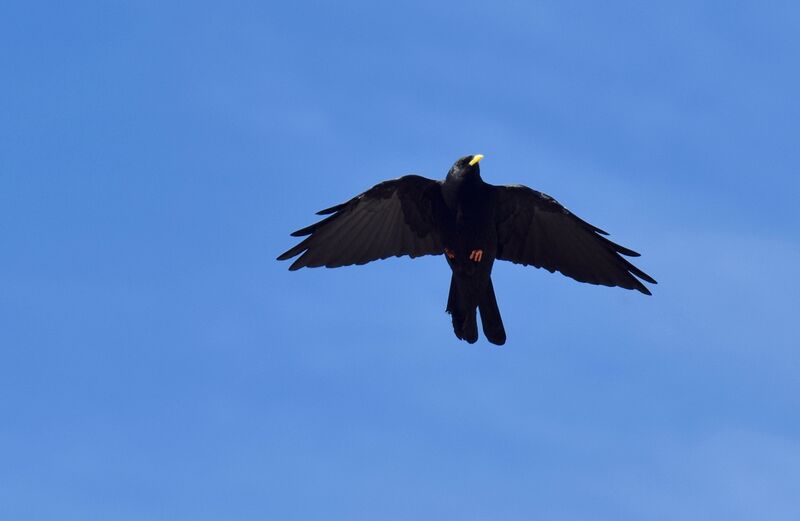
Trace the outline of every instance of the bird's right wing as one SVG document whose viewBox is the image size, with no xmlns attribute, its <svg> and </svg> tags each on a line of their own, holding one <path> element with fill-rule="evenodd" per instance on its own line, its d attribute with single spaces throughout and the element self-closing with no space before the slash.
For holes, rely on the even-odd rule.
<svg viewBox="0 0 800 521">
<path fill-rule="evenodd" d="M 495 186 L 495 218 L 498 236 L 498 247 L 497 258 L 525 265 L 533 265 L 551 272 L 558 271 L 581 282 L 634 289 L 649 295 L 650 291 L 638 279 L 654 284 L 655 280 L 625 259 L 622 255 L 635 257 L 640 255 L 603 237 L 608 233 L 579 218 L 549 196 L 524 186 Z"/>
<path fill-rule="evenodd" d="M 439 227 L 444 207 L 439 182 L 415 175 L 410 175 L 383 182 L 346 202 L 317 213 L 330 216 L 290 235 L 297 237 L 307 236 L 304 240 L 278 257 L 280 261 L 300 255 L 291 266 L 290 271 L 305 267 L 335 267 L 365 263 L 394 256 L 408 255 L 412 257 L 441 254 L 444 248 Z"/>
</svg>

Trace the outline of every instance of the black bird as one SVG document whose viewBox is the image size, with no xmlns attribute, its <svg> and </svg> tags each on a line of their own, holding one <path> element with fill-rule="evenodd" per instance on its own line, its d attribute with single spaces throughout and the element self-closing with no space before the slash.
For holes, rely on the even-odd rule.
<svg viewBox="0 0 800 521">
<path fill-rule="evenodd" d="M 398 256 L 445 255 L 452 274 L 446 311 L 451 314 L 454 331 L 458 338 L 474 344 L 478 337 L 476 310 L 480 312 L 484 334 L 490 342 L 501 346 L 507 339 L 491 280 L 491 272 L 495 259 L 557 271 L 580 282 L 633 289 L 647 295 L 651 294 L 639 279 L 656 285 L 654 279 L 633 265 L 621 255 L 635 257 L 640 255 L 607 239 L 606 232 L 578 218 L 550 196 L 521 185 L 497 186 L 485 183 L 480 176 L 479 163 L 483 155 L 463 156 L 455 162 L 444 181 L 436 181 L 412 174 L 383 182 L 346 202 L 318 212 L 329 217 L 290 235 L 307 238 L 278 257 L 282 261 L 300 255 L 288 269 L 295 270 L 304 267 L 338 267 Z"/>
</svg>

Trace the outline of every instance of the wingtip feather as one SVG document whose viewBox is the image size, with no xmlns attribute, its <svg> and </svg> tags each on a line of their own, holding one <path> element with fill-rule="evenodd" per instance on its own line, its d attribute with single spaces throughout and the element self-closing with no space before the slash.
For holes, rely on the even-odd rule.
<svg viewBox="0 0 800 521">
<path fill-rule="evenodd" d="M 277 261 L 284 261 L 289 259 L 295 256 L 296 254 L 297 253 L 293 253 L 294 248 L 291 249 L 283 253 L 276 258 Z"/>
<path fill-rule="evenodd" d="M 316 215 L 327 215 L 335 213 L 343 208 L 348 203 L 342 203 L 316 212 Z"/>
</svg>

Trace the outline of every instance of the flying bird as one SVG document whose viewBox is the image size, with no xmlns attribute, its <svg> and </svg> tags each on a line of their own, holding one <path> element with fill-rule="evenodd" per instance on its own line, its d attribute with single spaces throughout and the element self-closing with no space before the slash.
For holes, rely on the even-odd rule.
<svg viewBox="0 0 800 521">
<path fill-rule="evenodd" d="M 492 285 L 491 274 L 495 259 L 559 272 L 580 282 L 637 290 L 646 295 L 652 295 L 641 281 L 656 284 L 655 280 L 623 257 L 636 257 L 640 255 L 605 238 L 608 233 L 579 218 L 550 196 L 521 185 L 498 186 L 485 183 L 481 177 L 479 163 L 485 156 L 478 154 L 457 159 L 442 182 L 412 174 L 382 182 L 348 201 L 318 212 L 327 218 L 291 234 L 305 239 L 278 257 L 282 261 L 299 256 L 288 269 L 325 266 L 331 268 L 368 262 L 395 256 L 444 255 L 452 273 L 446 310 L 451 316 L 455 336 L 472 344 L 478 339 L 477 315 L 479 311 L 485 338 L 497 345 L 505 344 L 506 334 Z"/>
</svg>

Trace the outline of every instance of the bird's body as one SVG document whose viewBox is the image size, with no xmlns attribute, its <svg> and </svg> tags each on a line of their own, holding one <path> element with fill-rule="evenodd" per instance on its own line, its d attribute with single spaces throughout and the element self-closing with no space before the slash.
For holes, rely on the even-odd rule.
<svg viewBox="0 0 800 521">
<path fill-rule="evenodd" d="M 491 272 L 496 259 L 545 268 L 552 272 L 557 270 L 579 281 L 638 290 L 646 294 L 651 294 L 636 277 L 655 284 L 654 280 L 619 255 L 635 256 L 639 255 L 606 239 L 605 232 L 576 217 L 549 196 L 522 186 L 495 186 L 482 181 L 478 165 L 483 155 L 461 157 L 452 167 L 443 182 L 412 175 L 381 183 L 347 202 L 318 212 L 330 216 L 291 235 L 309 237 L 277 258 L 284 260 L 300 255 L 289 269 L 321 266 L 336 267 L 395 256 L 445 255 L 452 272 L 447 308 L 452 317 L 455 336 L 473 343 L 478 339 L 477 316 L 479 311 L 484 333 L 489 341 L 498 345 L 505 343 L 506 336 L 491 280 Z"/>
<path fill-rule="evenodd" d="M 479 174 L 467 177 L 448 175 L 441 187 L 444 202 L 451 217 L 452 228 L 444 234 L 445 248 L 454 254 L 446 256 L 452 275 L 446 311 L 452 315 L 454 331 L 457 337 L 474 343 L 478 338 L 476 310 L 482 303 L 481 314 L 484 324 L 484 331 L 494 343 L 501 345 L 505 342 L 505 333 L 499 311 L 493 312 L 497 307 L 491 280 L 491 273 L 497 250 L 497 233 L 494 224 L 494 200 L 492 186 L 484 182 Z M 477 263 L 472 252 L 481 252 L 481 259 Z"/>
</svg>

